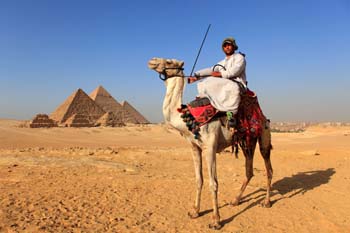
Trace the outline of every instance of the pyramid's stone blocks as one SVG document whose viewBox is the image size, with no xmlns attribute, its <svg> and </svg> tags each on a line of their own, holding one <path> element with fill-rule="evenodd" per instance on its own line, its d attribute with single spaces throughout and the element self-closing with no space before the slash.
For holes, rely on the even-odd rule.
<svg viewBox="0 0 350 233">
<path fill-rule="evenodd" d="M 89 117 L 87 115 L 79 114 L 75 114 L 65 122 L 65 126 L 70 127 L 93 127 L 94 125 L 94 123 L 90 122 Z"/>
<path fill-rule="evenodd" d="M 29 125 L 30 128 L 47 128 L 56 127 L 58 126 L 56 122 L 54 120 L 50 119 L 48 115 L 46 114 L 37 114 L 34 118 Z"/>
</svg>

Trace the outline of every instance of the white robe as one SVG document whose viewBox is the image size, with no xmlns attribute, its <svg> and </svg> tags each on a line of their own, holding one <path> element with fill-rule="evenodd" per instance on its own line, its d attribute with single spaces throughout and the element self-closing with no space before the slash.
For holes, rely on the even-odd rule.
<svg viewBox="0 0 350 233">
<path fill-rule="evenodd" d="M 211 77 L 211 76 L 199 81 L 197 86 L 199 97 L 207 97 L 210 101 L 213 106 L 220 111 L 228 111 L 233 112 L 234 115 L 237 112 L 240 100 L 240 92 L 238 84 L 228 79 L 219 78 Z"/>
<path fill-rule="evenodd" d="M 239 82 L 243 84 L 244 87 L 246 87 L 246 79 L 245 68 L 246 64 L 244 56 L 240 54 L 234 54 L 228 58 L 226 58 L 218 63 L 219 64 L 225 67 L 225 69 L 219 66 L 215 66 L 215 71 L 221 72 L 222 78 L 215 77 L 209 76 L 211 73 L 213 68 L 208 68 L 195 72 L 195 75 L 202 76 L 208 76 L 200 80 L 197 85 L 198 93 L 199 97 L 207 97 L 210 101 L 213 106 L 220 111 L 229 111 L 236 115 L 238 108 L 240 100 L 240 90 L 239 85 L 235 82 L 230 79 L 234 79 Z"/>
</svg>

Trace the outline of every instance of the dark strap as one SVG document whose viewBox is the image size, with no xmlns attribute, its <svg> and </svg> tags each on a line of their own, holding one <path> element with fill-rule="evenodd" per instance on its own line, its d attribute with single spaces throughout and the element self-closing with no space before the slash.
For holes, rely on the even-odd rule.
<svg viewBox="0 0 350 233">
<path fill-rule="evenodd" d="M 240 95 L 244 95 L 245 94 L 247 90 L 245 86 L 240 82 L 235 79 L 229 79 L 238 84 L 240 91 Z"/>
</svg>

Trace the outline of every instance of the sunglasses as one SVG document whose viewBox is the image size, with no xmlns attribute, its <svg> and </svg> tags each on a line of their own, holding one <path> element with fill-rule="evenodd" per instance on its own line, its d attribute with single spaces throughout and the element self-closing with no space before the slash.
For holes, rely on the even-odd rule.
<svg viewBox="0 0 350 233">
<path fill-rule="evenodd" d="M 226 43 L 222 46 L 224 47 L 228 46 L 232 46 L 232 44 L 228 43 Z"/>
</svg>

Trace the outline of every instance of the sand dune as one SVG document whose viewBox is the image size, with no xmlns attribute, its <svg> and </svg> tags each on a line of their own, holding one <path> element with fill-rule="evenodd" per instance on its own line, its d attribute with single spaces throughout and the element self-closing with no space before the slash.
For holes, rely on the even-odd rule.
<svg viewBox="0 0 350 233">
<path fill-rule="evenodd" d="M 0 120 L 0 232 L 213 232 L 206 227 L 211 218 L 211 201 L 206 171 L 204 166 L 205 183 L 202 195 L 202 216 L 194 220 L 187 217 L 187 211 L 192 207 L 195 195 L 194 173 L 190 148 L 179 134 L 163 125 L 130 126 L 119 128 L 68 128 L 34 129 L 17 127 L 22 122 L 11 120 Z M 272 198 L 272 207 L 268 209 L 260 207 L 260 203 L 264 197 L 265 181 L 264 166 L 260 154 L 256 154 L 254 169 L 255 176 L 247 188 L 242 203 L 235 208 L 229 205 L 240 187 L 244 174 L 244 158 L 240 152 L 239 159 L 235 159 L 228 150 L 218 155 L 219 203 L 223 227 L 219 232 L 306 232 L 350 232 L 350 201 L 348 197 L 350 189 L 350 127 L 320 127 L 314 126 L 303 133 L 274 133 L 272 157 L 274 172 Z"/>
</svg>

